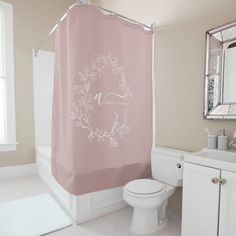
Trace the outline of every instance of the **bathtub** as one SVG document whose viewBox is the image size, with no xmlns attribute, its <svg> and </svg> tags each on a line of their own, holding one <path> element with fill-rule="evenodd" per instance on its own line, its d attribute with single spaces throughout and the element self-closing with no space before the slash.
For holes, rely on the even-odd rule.
<svg viewBox="0 0 236 236">
<path fill-rule="evenodd" d="M 94 192 L 88 193 L 83 195 L 75 196 L 66 191 L 61 185 L 59 185 L 52 175 L 51 170 L 51 146 L 42 146 L 36 147 L 36 165 L 39 178 L 48 186 L 51 191 L 58 201 L 62 206 L 70 215 L 74 219 L 77 224 L 96 218 L 127 207 L 127 205 L 123 199 L 123 192 L 122 187 L 115 188 Z"/>
</svg>

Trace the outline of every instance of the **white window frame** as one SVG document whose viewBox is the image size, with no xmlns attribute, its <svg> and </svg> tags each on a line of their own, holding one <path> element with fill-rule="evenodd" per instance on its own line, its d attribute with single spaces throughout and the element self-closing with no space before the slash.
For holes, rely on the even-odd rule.
<svg viewBox="0 0 236 236">
<path fill-rule="evenodd" d="M 5 52 L 4 52 L 6 80 L 6 98 L 5 96 L 6 102 L 6 118 L 5 122 L 6 126 L 6 135 L 4 143 L 0 143 L 0 151 L 15 151 L 17 146 L 16 137 L 16 132 L 15 109 L 15 93 L 14 70 L 14 53 L 13 30 L 13 5 L 4 1 L 0 1 L 0 10 L 2 11 L 4 18 L 4 28 L 3 26 L 4 44 Z"/>
</svg>

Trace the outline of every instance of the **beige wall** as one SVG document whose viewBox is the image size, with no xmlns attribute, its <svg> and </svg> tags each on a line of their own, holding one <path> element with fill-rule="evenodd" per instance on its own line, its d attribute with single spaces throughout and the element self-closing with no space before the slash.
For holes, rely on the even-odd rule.
<svg viewBox="0 0 236 236">
<path fill-rule="evenodd" d="M 214 27 L 236 20 L 235 8 L 236 10 L 236 1 L 231 1 L 227 0 L 221 1 L 201 0 L 197 1 L 191 0 L 170 0 L 166 1 L 156 0 L 143 1 L 127 0 L 96 0 L 95 3 L 109 9 L 147 24 L 157 23 L 158 27 L 156 46 L 156 66 L 157 74 L 156 78 L 157 84 L 157 145 L 173 147 L 190 151 L 195 151 L 207 146 L 207 137 L 204 128 L 208 127 L 211 131 L 216 133 L 220 129 L 225 128 L 228 135 L 232 136 L 233 132 L 236 128 L 236 121 L 207 121 L 202 118 L 203 111 L 204 67 L 205 31 Z M 180 209 L 181 191 L 179 191 L 172 197 L 171 206 Z"/>
<path fill-rule="evenodd" d="M 6 166 L 30 163 L 34 161 L 34 131 L 33 98 L 33 82 L 32 59 L 32 49 L 38 46 L 45 37 L 57 20 L 64 12 L 70 3 L 70 1 L 64 0 L 7 0 L 7 2 L 12 3 L 14 8 L 14 39 L 15 61 L 15 79 L 16 101 L 16 116 L 17 138 L 19 145 L 16 152 L 0 152 L 0 166 Z M 52 43 L 47 43 L 46 48 L 52 48 Z"/>
</svg>

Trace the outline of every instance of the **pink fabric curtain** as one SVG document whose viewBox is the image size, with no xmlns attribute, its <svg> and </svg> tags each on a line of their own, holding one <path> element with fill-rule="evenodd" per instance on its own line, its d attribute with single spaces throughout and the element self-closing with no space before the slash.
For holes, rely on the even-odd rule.
<svg viewBox="0 0 236 236">
<path fill-rule="evenodd" d="M 105 15 L 94 6 L 82 6 L 71 9 L 67 17 L 59 26 L 56 33 L 55 60 L 55 74 L 52 145 L 52 169 L 54 177 L 67 190 L 71 193 L 77 195 L 123 185 L 134 179 L 150 176 L 150 153 L 152 141 L 152 32 L 145 30 L 141 27 L 121 19 L 117 16 Z"/>
</svg>

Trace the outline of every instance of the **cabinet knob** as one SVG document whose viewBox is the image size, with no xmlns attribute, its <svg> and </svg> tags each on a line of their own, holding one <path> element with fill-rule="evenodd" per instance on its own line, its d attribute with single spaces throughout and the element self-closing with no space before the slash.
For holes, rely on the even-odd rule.
<svg viewBox="0 0 236 236">
<path fill-rule="evenodd" d="M 211 180 L 213 184 L 215 184 L 219 183 L 219 179 L 215 177 L 216 178 L 212 178 L 212 180 Z"/>
<path fill-rule="evenodd" d="M 226 182 L 226 179 L 221 179 L 220 178 L 219 183 L 222 185 L 226 184 L 227 180 Z"/>
</svg>

